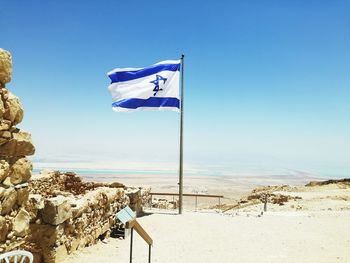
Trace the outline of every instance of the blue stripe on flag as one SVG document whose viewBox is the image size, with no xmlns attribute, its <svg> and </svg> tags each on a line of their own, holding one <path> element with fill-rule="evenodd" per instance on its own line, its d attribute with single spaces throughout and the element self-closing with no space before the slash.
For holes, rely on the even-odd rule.
<svg viewBox="0 0 350 263">
<path fill-rule="evenodd" d="M 112 107 L 118 107 L 131 109 L 135 109 L 139 107 L 175 107 L 179 108 L 179 100 L 178 98 L 168 97 L 151 97 L 147 99 L 143 99 L 135 98 L 125 99 L 112 103 Z"/>
<path fill-rule="evenodd" d="M 180 69 L 180 63 L 176 64 L 160 64 L 145 68 L 134 71 L 114 72 L 108 75 L 110 78 L 112 83 L 127 81 L 140 78 L 154 74 L 158 73 L 162 71 L 179 71 Z"/>
</svg>

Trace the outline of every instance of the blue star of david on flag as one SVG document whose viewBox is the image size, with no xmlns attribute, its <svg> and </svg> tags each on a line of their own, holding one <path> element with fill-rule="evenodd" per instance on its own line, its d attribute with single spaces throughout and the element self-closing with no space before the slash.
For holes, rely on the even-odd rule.
<svg viewBox="0 0 350 263">
<path fill-rule="evenodd" d="M 155 97 L 158 91 L 162 91 L 163 89 L 159 87 L 159 81 L 163 81 L 163 83 L 164 85 L 167 80 L 167 78 L 165 78 L 160 75 L 156 75 L 156 80 L 151 81 L 149 82 L 155 84 L 154 90 L 153 88 L 154 94 L 153 94 Z"/>
</svg>

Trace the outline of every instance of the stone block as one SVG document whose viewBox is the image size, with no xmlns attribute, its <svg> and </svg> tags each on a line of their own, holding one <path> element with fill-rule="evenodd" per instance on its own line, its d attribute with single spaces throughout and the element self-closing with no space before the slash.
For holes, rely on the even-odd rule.
<svg viewBox="0 0 350 263">
<path fill-rule="evenodd" d="M 5 215 L 9 213 L 12 209 L 16 203 L 17 199 L 17 191 L 12 187 L 9 188 L 4 190 L 3 189 L 1 196 L 0 194 L 1 205 L 2 203 L 1 215 Z"/>
<path fill-rule="evenodd" d="M 11 165 L 10 170 L 11 183 L 15 184 L 19 184 L 25 182 L 29 180 L 31 176 L 32 167 L 32 163 L 26 158 L 19 158 L 15 163 Z"/>
<path fill-rule="evenodd" d="M 29 214 L 26 210 L 22 208 L 18 213 L 14 219 L 12 223 L 12 230 L 14 231 L 14 235 L 17 236 L 23 237 L 28 233 L 29 229 L 29 224 L 30 218 Z"/>
<path fill-rule="evenodd" d="M 23 108 L 20 102 L 18 97 L 9 92 L 8 99 L 4 102 L 5 111 L 2 117 L 7 120 L 10 121 L 13 126 L 17 125 L 18 124 L 22 121 L 23 117 Z M 1 110 L 1 106 L 0 108 Z"/>
<path fill-rule="evenodd" d="M 9 175 L 10 167 L 8 163 L 4 160 L 0 160 L 0 182 L 1 182 Z"/>
<path fill-rule="evenodd" d="M 3 101 L 7 100 L 8 98 L 9 90 L 3 87 L 0 89 L 1 96 Z"/>
<path fill-rule="evenodd" d="M 72 217 L 72 213 L 70 204 L 67 198 L 66 198 L 62 196 L 58 196 L 45 200 L 44 210 L 43 208 L 42 213 L 42 218 L 45 223 L 48 223 L 53 225 L 57 225 L 62 223 L 68 219 Z"/>
<path fill-rule="evenodd" d="M 6 237 L 8 233 L 8 225 L 6 223 L 6 219 L 4 217 L 0 216 L 0 242 L 5 241 Z"/>
<path fill-rule="evenodd" d="M 7 51 L 3 49 L 0 48 L 0 83 L 3 85 L 11 81 L 12 73 L 12 58 L 11 54 Z"/>
<path fill-rule="evenodd" d="M 0 131 L 4 131 L 9 130 L 11 126 L 11 122 L 7 120 L 2 119 L 1 121 L 0 119 Z M 2 111 L 0 108 L 0 112 Z M 0 105 L 1 107 L 1 102 Z M 1 116 L 1 112 L 0 114 Z"/>
<path fill-rule="evenodd" d="M 1 145 L 9 141 L 12 137 L 11 132 L 9 131 L 0 131 L 0 145 Z"/>
<path fill-rule="evenodd" d="M 13 138 L 11 139 L 7 142 L 1 145 L 0 146 L 0 156 L 7 157 L 25 156 L 32 155 L 35 153 L 35 148 L 33 144 L 31 139 L 31 135 L 29 133 L 22 131 L 17 131 L 12 134 Z"/>
<path fill-rule="evenodd" d="M 17 190 L 17 204 L 20 206 L 25 205 L 29 198 L 29 192 L 28 188 L 20 188 L 18 189 Z"/>
</svg>

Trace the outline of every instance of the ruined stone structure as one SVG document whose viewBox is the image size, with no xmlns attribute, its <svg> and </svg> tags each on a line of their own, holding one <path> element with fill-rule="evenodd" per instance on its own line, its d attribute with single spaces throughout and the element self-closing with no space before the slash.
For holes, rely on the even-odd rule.
<svg viewBox="0 0 350 263">
<path fill-rule="evenodd" d="M 74 251 L 96 243 L 98 239 L 102 239 L 109 236 L 112 227 L 117 223 L 115 219 L 115 213 L 124 207 L 129 204 L 129 199 L 124 190 L 125 186 L 117 183 L 102 183 L 84 182 L 74 173 L 62 173 L 54 172 L 43 173 L 35 178 L 33 178 L 29 184 L 30 193 L 28 202 L 26 207 L 30 215 L 30 233 L 27 237 L 25 248 L 33 253 L 36 262 L 43 262 L 50 263 L 62 261 L 67 255 Z"/>
<path fill-rule="evenodd" d="M 69 254 L 75 250 L 94 244 L 100 239 L 108 237 L 112 228 L 119 224 L 115 218 L 115 213 L 128 205 L 139 215 L 145 202 L 149 200 L 149 190 L 142 190 L 138 188 L 128 188 L 119 183 L 102 183 L 84 182 L 74 173 L 45 172 L 32 178 L 32 163 L 25 157 L 34 154 L 35 150 L 29 133 L 20 130 L 16 127 L 23 119 L 23 110 L 18 98 L 11 93 L 5 86 L 11 79 L 12 65 L 10 53 L 0 48 L 0 189 L 0 254 L 15 249 L 24 249 L 30 251 L 34 254 L 34 262 L 52 263 L 61 261 Z"/>
<path fill-rule="evenodd" d="M 152 203 L 151 201 L 151 206 L 152 208 L 163 209 L 177 209 L 178 207 L 178 200 L 176 200 L 172 201 L 164 198 L 153 198 Z"/>
<path fill-rule="evenodd" d="M 6 84 L 11 81 L 12 69 L 12 59 L 10 53 L 0 48 L 0 149 L 0 253 L 15 249 L 24 243 L 26 235 L 29 233 L 29 212 L 24 208 L 29 196 L 28 181 L 31 178 L 32 164 L 25 156 L 34 155 L 35 149 L 32 143 L 30 134 L 17 128 L 17 125 L 23 120 L 23 109 L 19 99 L 6 88 Z"/>
<path fill-rule="evenodd" d="M 107 183 L 85 182 L 73 172 L 62 173 L 57 171 L 42 172 L 42 173 L 33 177 L 29 184 L 30 193 L 26 208 L 30 215 L 30 232 L 23 247 L 33 253 L 36 262 L 43 262 L 50 263 L 62 261 L 67 255 L 76 250 L 95 244 L 99 239 L 103 239 L 109 236 L 112 228 L 119 224 L 115 218 L 115 213 L 121 209 L 128 205 L 138 214 L 142 214 L 142 209 L 149 197 L 149 189 L 132 188 L 128 188 L 119 183 Z"/>
</svg>

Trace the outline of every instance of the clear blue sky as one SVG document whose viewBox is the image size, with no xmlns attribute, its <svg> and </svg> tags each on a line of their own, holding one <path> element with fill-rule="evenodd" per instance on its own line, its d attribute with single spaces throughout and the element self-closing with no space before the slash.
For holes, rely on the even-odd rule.
<svg viewBox="0 0 350 263">
<path fill-rule="evenodd" d="M 173 112 L 141 112 L 129 114 L 112 112 L 111 98 L 107 90 L 109 81 L 105 73 L 116 67 L 142 67 L 167 59 L 176 59 L 185 52 L 185 167 L 205 167 L 216 173 L 226 169 L 232 172 L 250 167 L 280 168 L 301 170 L 323 175 L 350 175 L 350 1 L 93 1 L 29 1 L 2 0 L 0 12 L 0 46 L 11 51 L 13 55 L 13 80 L 7 87 L 20 97 L 25 109 L 25 119 L 19 127 L 32 132 L 37 151 L 34 161 L 60 161 L 68 158 L 73 161 L 94 161 L 108 159 L 128 162 L 153 163 L 170 163 L 169 168 L 176 170 L 178 157 L 178 114 Z"/>
</svg>

